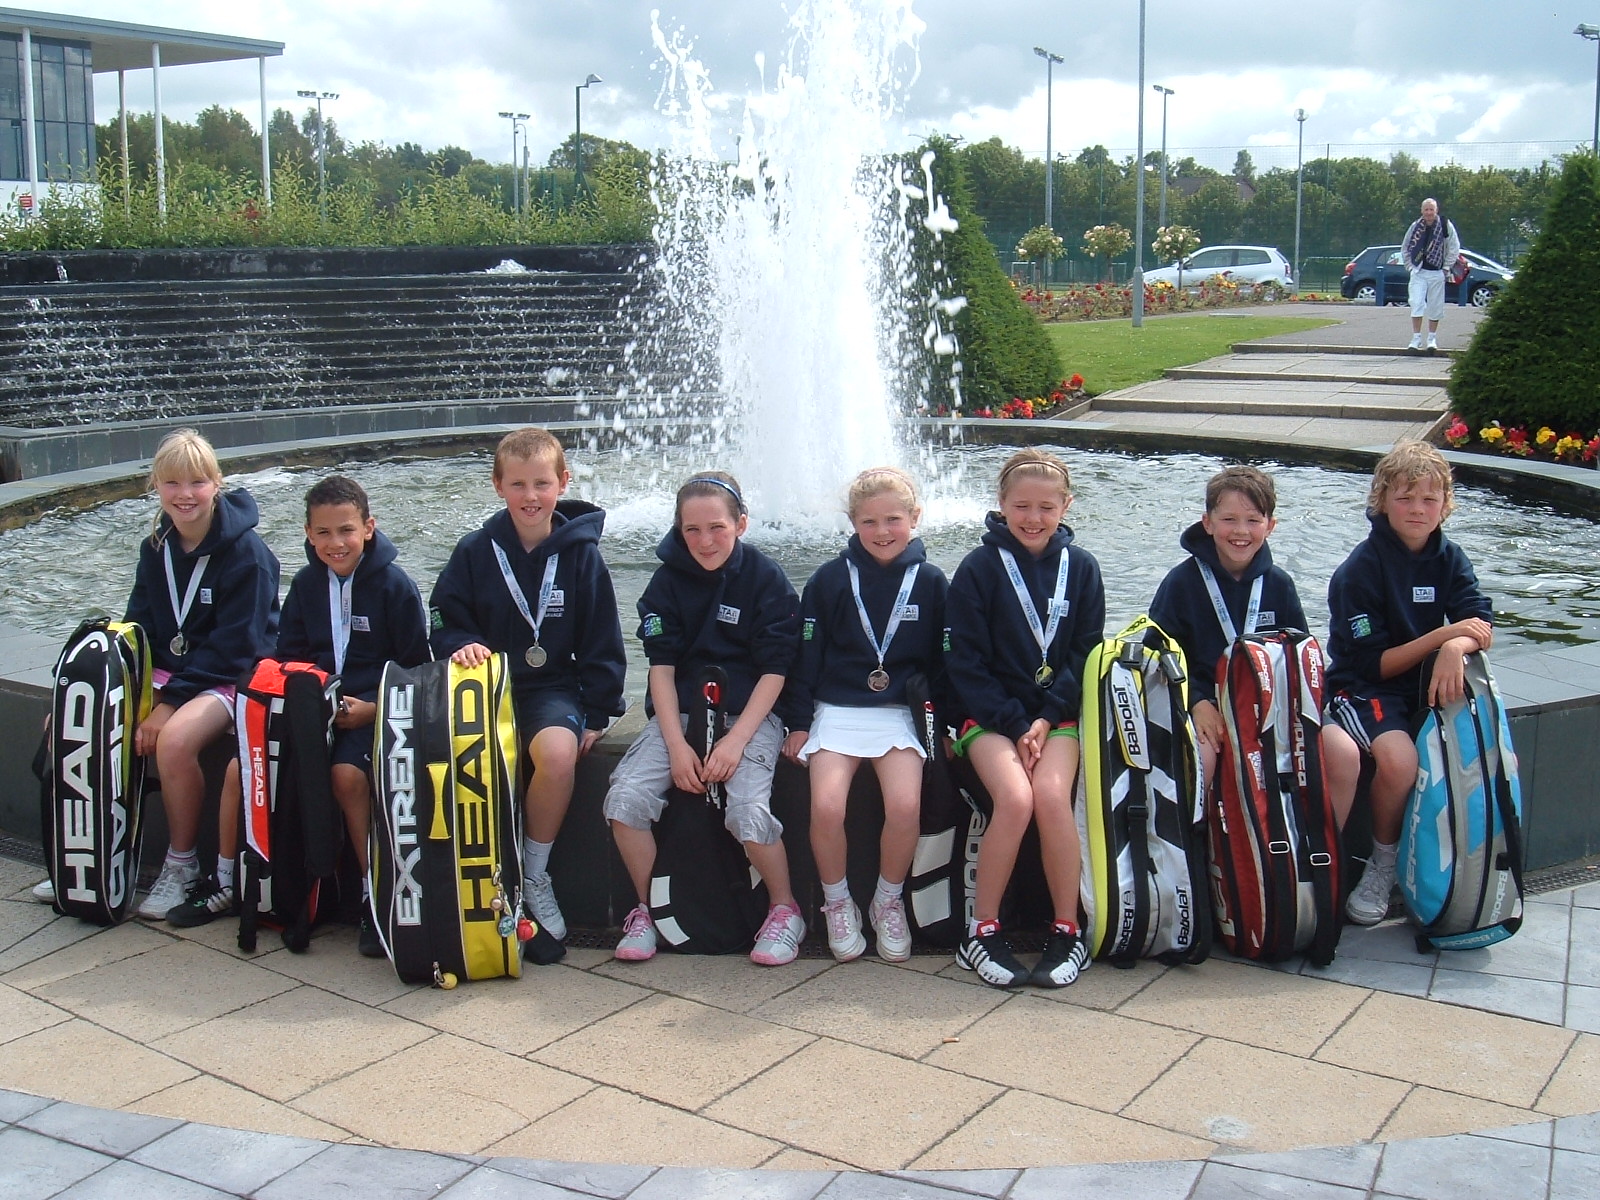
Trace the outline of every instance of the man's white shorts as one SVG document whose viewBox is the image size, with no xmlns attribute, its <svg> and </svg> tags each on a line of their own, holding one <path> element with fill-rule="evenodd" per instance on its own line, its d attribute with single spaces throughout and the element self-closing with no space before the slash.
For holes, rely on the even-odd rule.
<svg viewBox="0 0 1600 1200">
<path fill-rule="evenodd" d="M 1442 319 L 1445 305 L 1445 273 L 1441 270 L 1411 270 L 1408 296 L 1412 318 L 1424 317 L 1430 321 L 1436 322 Z"/>
</svg>

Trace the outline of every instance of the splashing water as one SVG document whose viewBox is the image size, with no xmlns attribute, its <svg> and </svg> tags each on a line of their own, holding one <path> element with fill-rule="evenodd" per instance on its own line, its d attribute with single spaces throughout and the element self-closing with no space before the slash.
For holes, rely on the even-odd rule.
<svg viewBox="0 0 1600 1200">
<path fill-rule="evenodd" d="M 924 26 L 908 0 L 800 0 L 790 22 L 788 55 L 770 80 L 759 55 L 760 92 L 733 101 L 718 94 L 684 31 L 664 32 L 653 13 L 652 34 L 664 68 L 659 107 L 674 129 L 674 142 L 654 177 L 658 254 L 649 263 L 652 311 L 633 361 L 636 412 L 709 416 L 708 465 L 727 466 L 740 476 L 758 514 L 779 521 L 836 511 L 845 482 L 862 468 L 903 458 L 896 431 L 906 398 L 927 396 L 929 362 L 951 362 L 956 348 L 948 327 L 960 303 L 929 294 L 914 263 L 914 238 L 943 236 L 954 225 L 932 186 L 931 156 L 909 165 L 895 155 L 893 119 L 917 71 L 916 46 Z M 737 138 L 734 162 L 719 161 L 718 146 Z"/>
</svg>

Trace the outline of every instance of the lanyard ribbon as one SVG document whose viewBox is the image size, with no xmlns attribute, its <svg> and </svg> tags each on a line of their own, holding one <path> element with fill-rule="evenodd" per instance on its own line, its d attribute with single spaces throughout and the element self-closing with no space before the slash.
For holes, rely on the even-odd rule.
<svg viewBox="0 0 1600 1200">
<path fill-rule="evenodd" d="M 335 673 L 343 674 L 352 628 L 352 603 L 354 571 L 347 577 L 341 577 L 329 567 L 329 600 L 335 669 Z"/>
<path fill-rule="evenodd" d="M 540 629 L 548 609 L 554 586 L 560 554 L 552 554 L 546 563 L 539 591 L 537 614 L 531 612 L 527 599 L 513 574 L 510 562 L 503 548 L 491 539 L 491 545 L 508 590 L 520 613 L 533 631 L 533 645 L 539 645 Z"/>
<path fill-rule="evenodd" d="M 1240 636 L 1225 605 L 1216 577 L 1208 565 L 1196 559 L 1196 564 L 1200 572 L 1224 635 L 1230 645 Z M 1253 583 L 1245 619 L 1244 636 L 1255 634 L 1258 623 L 1265 575 L 1258 575 Z"/>
<path fill-rule="evenodd" d="M 877 638 L 861 594 L 859 572 L 853 560 L 846 558 L 853 596 L 863 630 L 869 642 L 877 655 L 878 667 L 881 672 L 890 646 L 901 623 L 905 607 L 913 589 L 921 564 L 913 563 L 905 569 L 897 596 L 881 644 Z"/>
<path fill-rule="evenodd" d="M 203 576 L 209 562 L 210 555 L 203 556 L 196 561 L 181 604 L 178 597 L 173 560 L 169 542 L 163 542 L 163 548 L 166 579 L 172 609 L 181 637 L 184 624 L 199 591 Z"/>
<path fill-rule="evenodd" d="M 1036 608 L 1026 586 L 1014 555 L 1007 548 L 998 548 L 1008 576 L 1033 634 L 1041 649 L 1041 671 L 1048 666 L 1048 649 L 1069 606 L 1065 599 L 1069 564 L 1069 546 L 1062 549 L 1053 595 L 1049 605 L 1048 622 L 1042 625 Z"/>
</svg>

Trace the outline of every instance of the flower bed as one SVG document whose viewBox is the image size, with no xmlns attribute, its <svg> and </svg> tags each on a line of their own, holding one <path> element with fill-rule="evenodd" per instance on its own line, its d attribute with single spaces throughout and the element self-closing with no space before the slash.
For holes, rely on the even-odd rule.
<svg viewBox="0 0 1600 1200">
<path fill-rule="evenodd" d="M 1594 467 L 1600 464 L 1600 433 L 1586 438 L 1576 430 L 1561 435 L 1550 426 L 1542 426 L 1530 434 L 1525 425 L 1504 426 L 1498 421 L 1492 421 L 1474 433 L 1461 417 L 1453 414 L 1445 433 L 1446 442 L 1454 449 Z"/>
<path fill-rule="evenodd" d="M 1291 295 L 1280 283 L 1241 284 L 1219 274 L 1180 289 L 1164 282 L 1145 286 L 1145 311 L 1147 315 L 1223 308 L 1282 301 Z M 1042 321 L 1061 321 L 1107 319 L 1131 316 L 1132 310 L 1132 288 L 1128 285 L 1102 283 L 1043 290 L 1013 282 L 1019 290 L 1020 298 Z"/>
<path fill-rule="evenodd" d="M 982 407 L 965 412 L 966 416 L 1005 419 L 1045 419 L 1064 411 L 1086 397 L 1084 376 L 1075 373 L 1052 390 L 1048 397 L 1014 398 L 997 407 Z M 932 416 L 946 417 L 953 415 L 948 407 L 940 406 L 931 411 Z"/>
</svg>

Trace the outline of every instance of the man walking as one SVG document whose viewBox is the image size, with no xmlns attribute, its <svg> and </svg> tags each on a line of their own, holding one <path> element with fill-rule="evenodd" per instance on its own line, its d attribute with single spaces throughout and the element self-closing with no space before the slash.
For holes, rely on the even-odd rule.
<svg viewBox="0 0 1600 1200">
<path fill-rule="evenodd" d="M 1444 311 L 1446 271 L 1453 266 L 1460 251 L 1460 240 L 1454 224 L 1440 216 L 1437 200 L 1429 198 L 1422 201 L 1420 218 L 1411 224 L 1403 241 L 1403 260 L 1409 271 L 1409 301 L 1413 330 L 1408 349 L 1415 352 L 1423 349 L 1422 328 L 1424 317 L 1428 323 L 1426 350 L 1437 351 L 1437 330 Z"/>
</svg>

